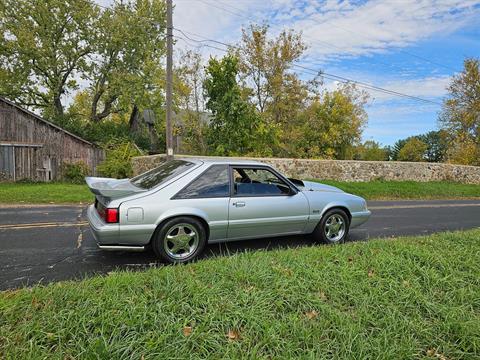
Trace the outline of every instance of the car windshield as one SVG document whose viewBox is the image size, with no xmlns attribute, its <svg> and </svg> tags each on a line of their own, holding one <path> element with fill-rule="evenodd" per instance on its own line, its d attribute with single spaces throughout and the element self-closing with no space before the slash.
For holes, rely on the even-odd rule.
<svg viewBox="0 0 480 360">
<path fill-rule="evenodd" d="M 172 160 L 166 162 L 159 166 L 135 177 L 129 180 L 132 184 L 143 189 L 150 189 L 164 183 L 180 174 L 184 173 L 186 171 L 194 165 L 192 162 L 181 160 Z"/>
</svg>

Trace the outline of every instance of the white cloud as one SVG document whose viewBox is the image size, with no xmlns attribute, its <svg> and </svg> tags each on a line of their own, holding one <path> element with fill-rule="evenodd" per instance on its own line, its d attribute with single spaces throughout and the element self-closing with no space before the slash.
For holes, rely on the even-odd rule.
<svg viewBox="0 0 480 360">
<path fill-rule="evenodd" d="M 359 6 L 353 6 L 348 2 L 336 3 L 332 4 L 328 2 L 319 8 L 318 12 L 305 16 L 292 25 L 297 29 L 302 29 L 308 42 L 311 44 L 310 55 L 327 57 L 344 56 L 356 56 L 384 52 L 389 49 L 399 47 L 405 47 L 438 33 L 446 34 L 454 31 L 477 19 L 479 11 L 474 7 L 479 1 L 469 1 L 404 0 L 400 1 L 371 1 Z M 318 40 L 327 42 L 333 46 L 322 45 Z"/>
<path fill-rule="evenodd" d="M 380 84 L 377 83 L 376 85 L 389 90 L 418 97 L 430 99 L 444 97 L 447 93 L 447 88 L 451 80 L 450 76 L 441 76 L 437 77 L 430 77 L 413 79 L 403 80 L 405 79 L 395 80 L 390 80 Z M 397 96 L 372 91 L 372 97 L 379 101 L 384 100 L 398 99 Z"/>
<path fill-rule="evenodd" d="M 362 82 L 363 84 L 375 86 L 380 88 L 420 98 L 433 100 L 437 102 L 441 102 L 441 98 L 447 94 L 447 88 L 451 80 L 451 76 L 431 76 L 419 78 L 412 78 L 406 79 L 401 76 L 397 77 L 392 77 L 386 74 L 380 76 L 373 74 L 368 74 L 355 72 L 349 73 L 344 73 L 340 74 L 346 78 L 354 79 Z M 390 94 L 383 92 L 369 89 L 358 84 L 358 89 L 367 91 L 370 95 L 370 104 L 376 105 L 394 100 L 399 101 L 414 101 L 416 100 L 402 98 L 397 95 Z M 330 91 L 343 84 L 337 81 L 326 81 L 324 85 L 326 89 Z M 430 105 L 438 108 L 438 105 L 432 104 Z"/>
<path fill-rule="evenodd" d="M 329 0 L 322 2 L 311 0 L 296 1 L 292 0 L 276 0 L 264 1 L 246 0 L 240 1 L 216 0 L 180 0 L 175 2 L 174 26 L 212 38 L 224 41 L 235 41 L 239 38 L 241 26 L 252 22 L 267 21 L 272 24 L 273 33 L 285 28 L 291 28 L 303 32 L 305 41 L 310 45 L 307 56 L 318 61 L 340 57 L 353 57 L 384 52 L 390 49 L 409 46 L 438 33 L 447 34 L 477 20 L 480 13 L 479 1 L 469 0 L 407 0 L 391 1 L 375 0 L 360 4 L 353 1 L 343 1 Z"/>
</svg>

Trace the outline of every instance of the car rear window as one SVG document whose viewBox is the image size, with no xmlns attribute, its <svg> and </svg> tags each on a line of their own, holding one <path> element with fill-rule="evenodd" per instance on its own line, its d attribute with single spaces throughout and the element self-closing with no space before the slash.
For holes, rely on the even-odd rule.
<svg viewBox="0 0 480 360">
<path fill-rule="evenodd" d="M 135 177 L 130 180 L 132 184 L 143 189 L 150 189 L 157 186 L 162 184 L 179 175 L 185 172 L 192 167 L 194 163 L 182 160 L 172 160 L 166 162 L 159 166 Z"/>
<path fill-rule="evenodd" d="M 174 196 L 176 198 L 180 199 L 199 198 L 228 197 L 230 192 L 229 176 L 228 171 L 229 170 L 228 165 L 213 165 L 194 180 L 182 190 Z"/>
</svg>

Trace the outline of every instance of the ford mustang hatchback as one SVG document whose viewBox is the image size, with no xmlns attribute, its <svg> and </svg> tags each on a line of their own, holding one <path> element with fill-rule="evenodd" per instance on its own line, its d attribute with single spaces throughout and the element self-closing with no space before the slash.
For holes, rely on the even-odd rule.
<svg viewBox="0 0 480 360">
<path fill-rule="evenodd" d="M 200 254 L 207 243 L 299 234 L 312 234 L 315 240 L 326 243 L 339 243 L 344 241 L 350 229 L 367 221 L 370 215 L 365 200 L 334 187 L 317 183 L 286 178 L 270 166 L 260 162 L 239 160 L 189 159 L 171 160 L 134 178 L 120 180 L 107 178 L 87 177 L 86 182 L 96 198 L 95 203 L 89 206 L 87 213 L 89 223 L 99 247 L 108 250 L 144 250 L 146 246 L 151 246 L 156 255 L 168 262 L 177 263 L 190 261 Z"/>
</svg>

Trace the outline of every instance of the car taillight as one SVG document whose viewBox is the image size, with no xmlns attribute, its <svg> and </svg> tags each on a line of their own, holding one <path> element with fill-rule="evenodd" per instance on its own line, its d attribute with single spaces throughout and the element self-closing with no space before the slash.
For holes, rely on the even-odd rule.
<svg viewBox="0 0 480 360">
<path fill-rule="evenodd" d="M 119 221 L 119 210 L 116 208 L 109 208 L 105 209 L 105 221 L 108 223 L 118 223 Z"/>
</svg>

